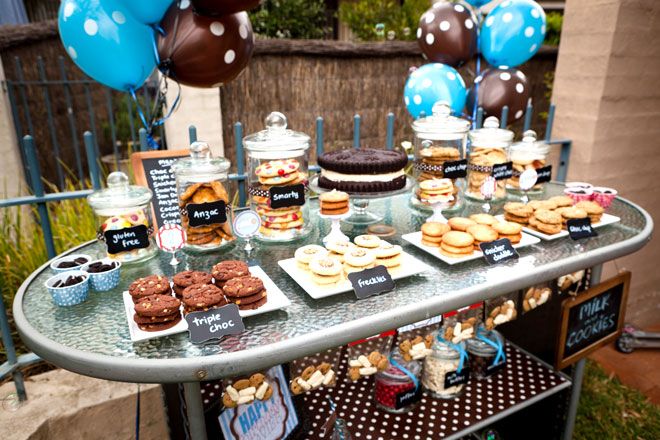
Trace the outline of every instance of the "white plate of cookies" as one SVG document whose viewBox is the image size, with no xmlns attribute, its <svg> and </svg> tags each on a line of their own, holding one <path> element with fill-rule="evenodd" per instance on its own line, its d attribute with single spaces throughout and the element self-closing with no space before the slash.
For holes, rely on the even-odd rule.
<svg viewBox="0 0 660 440">
<path fill-rule="evenodd" d="M 401 246 L 392 244 L 375 236 L 369 235 L 362 235 L 356 237 L 353 243 L 349 241 L 336 241 L 327 243 L 326 247 L 318 245 L 307 245 L 297 249 L 293 258 L 278 261 L 279 266 L 292 278 L 314 299 L 319 299 L 350 291 L 354 289 L 347 277 L 348 273 L 357 272 L 380 265 L 385 265 L 393 280 L 401 279 L 424 272 L 432 268 L 411 255 L 403 252 Z"/>
<path fill-rule="evenodd" d="M 483 253 L 479 249 L 479 244 L 505 238 L 510 240 L 514 248 L 526 247 L 540 242 L 540 239 L 522 232 L 522 226 L 518 224 L 501 220 L 489 214 L 475 214 L 468 217 L 456 217 L 449 219 L 448 223 L 430 222 L 423 224 L 420 231 L 403 235 L 402 239 L 438 258 L 450 265 L 466 262 L 483 257 Z"/>
</svg>

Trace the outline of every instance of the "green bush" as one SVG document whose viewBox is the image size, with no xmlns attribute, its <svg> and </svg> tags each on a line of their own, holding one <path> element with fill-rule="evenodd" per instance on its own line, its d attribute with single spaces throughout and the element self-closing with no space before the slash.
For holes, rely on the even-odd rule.
<svg viewBox="0 0 660 440">
<path fill-rule="evenodd" d="M 258 9 L 249 13 L 255 33 L 268 37 L 275 38 L 310 39 L 319 39 L 325 37 L 330 31 L 327 25 L 326 9 L 324 0 L 264 0 Z"/>
<path fill-rule="evenodd" d="M 558 12 L 550 12 L 546 15 L 547 25 L 546 34 L 544 44 L 552 46 L 558 46 L 560 41 L 561 32 L 563 21 L 563 15 Z"/>
<path fill-rule="evenodd" d="M 361 0 L 354 2 L 345 2 L 340 5 L 339 12 L 339 19 L 348 25 L 358 39 L 365 41 L 383 40 L 389 32 L 393 30 L 395 39 L 402 40 L 415 40 L 417 27 L 421 16 L 430 6 L 429 0 L 405 0 L 402 5 L 396 0 Z M 384 29 L 380 33 L 376 28 L 376 24 L 384 24 Z"/>
</svg>

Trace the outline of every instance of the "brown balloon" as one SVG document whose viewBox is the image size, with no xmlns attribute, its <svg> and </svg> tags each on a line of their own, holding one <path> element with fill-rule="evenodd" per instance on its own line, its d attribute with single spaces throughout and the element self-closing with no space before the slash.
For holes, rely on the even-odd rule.
<svg viewBox="0 0 660 440">
<path fill-rule="evenodd" d="M 182 8 L 175 3 L 169 9 L 161 23 L 165 35 L 158 35 L 158 51 L 161 61 L 159 68 L 165 75 L 185 85 L 208 88 L 219 86 L 234 79 L 244 70 L 252 56 L 254 41 L 252 27 L 247 13 L 243 12 L 216 17 L 208 17 L 195 14 L 189 4 Z"/>
<path fill-rule="evenodd" d="M 530 92 L 530 88 L 526 76 L 520 71 L 516 69 L 500 69 L 492 68 L 486 70 L 476 77 L 473 86 L 470 90 L 468 97 L 468 109 L 474 105 L 474 98 L 475 92 L 478 93 L 478 106 L 483 108 L 484 112 L 484 116 L 494 116 L 501 118 L 503 106 L 508 106 L 508 114 L 507 123 L 511 123 L 522 118 L 525 112 Z"/>
<path fill-rule="evenodd" d="M 417 31 L 417 41 L 423 53 L 430 61 L 442 63 L 455 67 L 459 67 L 473 57 L 476 51 L 478 21 L 468 6 L 460 3 L 438 2 L 424 13 L 421 17 Z"/>
<path fill-rule="evenodd" d="M 261 0 L 191 0 L 195 11 L 196 12 L 203 15 L 213 15 L 213 16 L 230 14 L 242 11 L 247 11 L 255 8 L 259 6 Z"/>
</svg>

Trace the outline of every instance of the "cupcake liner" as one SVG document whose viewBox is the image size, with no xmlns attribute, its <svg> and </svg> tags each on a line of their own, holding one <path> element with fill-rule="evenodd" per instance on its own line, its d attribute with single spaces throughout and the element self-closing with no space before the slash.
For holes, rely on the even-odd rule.
<svg viewBox="0 0 660 440">
<path fill-rule="evenodd" d="M 599 205 L 605 209 L 609 208 L 616 197 L 618 192 L 612 188 L 600 187 L 593 188 L 593 193 L 592 200 L 596 201 Z"/>
<path fill-rule="evenodd" d="M 582 188 L 566 188 L 564 191 L 565 195 L 571 197 L 574 202 L 574 204 L 583 201 L 588 201 L 592 199 L 593 193 L 592 189 Z"/>
<path fill-rule="evenodd" d="M 70 254 L 63 257 L 57 259 L 51 262 L 50 267 L 53 272 L 58 273 L 62 273 L 72 271 L 79 271 L 84 264 L 75 267 L 67 268 L 58 268 L 57 266 L 60 262 L 67 261 L 72 261 L 77 258 L 86 258 L 88 263 L 92 261 L 92 256 L 85 254 Z"/>
<path fill-rule="evenodd" d="M 109 259 L 91 261 L 82 267 L 82 271 L 86 272 L 89 276 L 89 281 L 92 289 L 99 292 L 103 292 L 111 290 L 119 284 L 121 270 L 121 262 Z M 100 262 L 107 264 L 114 262 L 118 266 L 109 271 L 98 273 L 87 272 L 87 268 L 93 263 Z"/>
<path fill-rule="evenodd" d="M 45 284 L 55 304 L 59 306 L 70 306 L 82 303 L 87 299 L 89 291 L 89 275 L 85 272 L 78 270 L 71 270 L 57 275 L 56 275 L 48 279 Z M 84 281 L 73 286 L 63 287 L 53 287 L 53 284 L 58 280 L 65 280 L 70 276 L 77 276 L 79 275 L 85 277 Z"/>
</svg>

